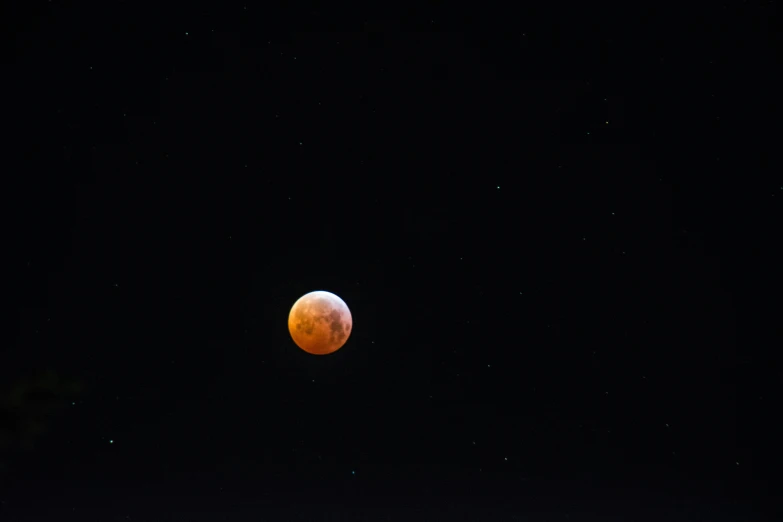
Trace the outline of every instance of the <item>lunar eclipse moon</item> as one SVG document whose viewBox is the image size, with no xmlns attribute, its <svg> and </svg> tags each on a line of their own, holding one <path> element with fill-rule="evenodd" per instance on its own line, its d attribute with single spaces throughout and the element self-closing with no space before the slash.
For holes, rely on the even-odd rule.
<svg viewBox="0 0 783 522">
<path fill-rule="evenodd" d="M 291 308 L 288 321 L 289 332 L 296 345 L 304 351 L 316 355 L 325 355 L 335 352 L 343 346 L 349 337 L 352 327 L 352 317 L 349 309 L 345 302 L 338 296 L 326 291 L 313 291 L 299 298 Z"/>
</svg>

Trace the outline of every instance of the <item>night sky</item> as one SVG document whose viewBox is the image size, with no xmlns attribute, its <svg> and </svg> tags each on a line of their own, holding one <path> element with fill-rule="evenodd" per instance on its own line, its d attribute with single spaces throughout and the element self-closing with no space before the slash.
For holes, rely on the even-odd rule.
<svg viewBox="0 0 783 522">
<path fill-rule="evenodd" d="M 680 11 L 644 6 L 521 7 L 518 11 L 464 11 L 440 2 L 374 12 L 299 4 L 278 9 L 228 1 L 146 10 L 129 1 L 108 7 L 44 0 L 20 3 L 9 16 L 15 47 L 4 68 L 3 252 L 6 302 L 12 312 L 0 346 L 0 520 L 4 521 L 334 521 L 773 520 L 780 485 L 781 287 L 783 202 L 776 44 L 771 24 L 778 2 L 725 1 Z M 300 296 L 314 290 L 332 291 L 348 303 L 354 328 L 345 347 L 328 356 L 309 355 L 295 346 L 287 329 L 288 310 Z"/>
</svg>

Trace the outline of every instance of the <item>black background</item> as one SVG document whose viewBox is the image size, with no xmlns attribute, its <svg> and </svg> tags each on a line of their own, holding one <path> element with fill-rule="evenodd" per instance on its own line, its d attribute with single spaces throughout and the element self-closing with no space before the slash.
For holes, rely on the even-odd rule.
<svg viewBox="0 0 783 522">
<path fill-rule="evenodd" d="M 7 520 L 756 520 L 773 515 L 779 445 L 780 221 L 783 187 L 778 156 L 778 94 L 771 23 L 777 2 L 727 2 L 676 12 L 644 6 L 594 6 L 467 13 L 435 4 L 371 13 L 303 5 L 281 9 L 225 2 L 148 11 L 127 2 L 98 8 L 57 1 L 24 4 L 12 14 L 16 47 L 6 70 L 6 164 L 3 188 L 7 298 L 14 314 L 0 353 L 0 514 Z M 288 310 L 298 297 L 319 288 L 339 294 L 351 309 L 355 326 L 347 344 L 331 356 L 313 357 L 295 347 L 286 329 Z"/>
</svg>

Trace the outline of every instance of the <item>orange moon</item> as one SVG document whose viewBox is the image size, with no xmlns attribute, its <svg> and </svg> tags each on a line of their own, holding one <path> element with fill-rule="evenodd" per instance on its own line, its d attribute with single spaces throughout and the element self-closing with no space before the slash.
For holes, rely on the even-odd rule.
<svg viewBox="0 0 783 522">
<path fill-rule="evenodd" d="M 290 311 L 288 322 L 289 331 L 293 340 L 299 348 L 311 354 L 320 355 L 325 355 L 335 352 L 343 346 L 349 337 L 352 327 L 352 317 L 349 309 L 345 302 L 338 296 L 326 291 L 313 291 L 299 298 L 294 304 Z"/>
</svg>

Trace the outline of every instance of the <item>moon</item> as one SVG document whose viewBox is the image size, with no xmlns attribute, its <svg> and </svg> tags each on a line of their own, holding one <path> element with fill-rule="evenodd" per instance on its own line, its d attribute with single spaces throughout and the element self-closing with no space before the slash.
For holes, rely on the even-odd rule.
<svg viewBox="0 0 783 522">
<path fill-rule="evenodd" d="M 299 348 L 311 354 L 318 355 L 326 355 L 334 352 L 341 348 L 349 338 L 352 327 L 352 317 L 349 309 L 345 302 L 338 296 L 326 291 L 313 291 L 299 298 L 292 307 L 289 314 L 288 325 L 289 331 L 293 340 Z"/>
</svg>

